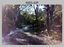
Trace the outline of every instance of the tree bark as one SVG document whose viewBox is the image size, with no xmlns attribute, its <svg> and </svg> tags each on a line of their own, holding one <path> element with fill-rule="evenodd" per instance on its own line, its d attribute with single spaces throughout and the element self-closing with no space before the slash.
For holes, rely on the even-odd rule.
<svg viewBox="0 0 64 47">
<path fill-rule="evenodd" d="M 50 35 L 50 30 L 49 19 L 49 5 L 47 5 L 47 10 L 46 8 L 47 14 L 47 31 Z"/>
<path fill-rule="evenodd" d="M 52 18 L 54 9 L 54 5 L 51 5 L 52 9 L 50 11 L 50 23 L 49 21 L 50 25 L 50 29 L 53 29 L 52 28 Z M 50 30 L 50 31 L 51 31 L 52 30 Z"/>
</svg>

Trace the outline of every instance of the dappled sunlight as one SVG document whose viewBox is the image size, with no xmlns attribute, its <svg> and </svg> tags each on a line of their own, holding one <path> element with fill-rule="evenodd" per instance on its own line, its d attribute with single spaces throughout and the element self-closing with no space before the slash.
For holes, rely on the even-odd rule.
<svg viewBox="0 0 64 47">
<path fill-rule="evenodd" d="M 61 27 L 61 25 L 55 25 L 55 27 Z"/>
</svg>

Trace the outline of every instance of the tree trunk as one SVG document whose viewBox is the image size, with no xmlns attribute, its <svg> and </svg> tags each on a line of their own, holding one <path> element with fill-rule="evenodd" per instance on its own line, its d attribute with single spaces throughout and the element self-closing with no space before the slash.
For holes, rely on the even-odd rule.
<svg viewBox="0 0 64 47">
<path fill-rule="evenodd" d="M 50 35 L 50 30 L 49 19 L 49 5 L 47 5 L 47 11 L 46 9 L 47 13 L 47 31 Z"/>
<path fill-rule="evenodd" d="M 52 28 L 52 18 L 54 9 L 54 5 L 50 6 L 53 8 L 50 10 L 50 22 L 49 20 L 50 25 L 50 29 L 53 29 Z M 51 31 L 52 30 L 50 30 L 50 31 Z"/>
</svg>

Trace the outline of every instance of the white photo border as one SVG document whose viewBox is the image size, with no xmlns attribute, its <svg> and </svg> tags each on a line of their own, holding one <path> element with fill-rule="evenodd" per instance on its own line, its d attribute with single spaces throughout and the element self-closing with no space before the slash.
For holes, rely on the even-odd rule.
<svg viewBox="0 0 64 47">
<path fill-rule="evenodd" d="M 44 47 L 42 46 L 47 47 L 63 47 L 64 45 L 63 45 L 64 43 L 64 31 L 63 33 L 64 29 L 63 30 L 64 26 L 64 20 L 63 22 L 64 18 L 64 0 L 0 0 L 0 47 Z M 5 4 L 26 4 L 26 1 L 30 1 L 35 2 L 33 1 L 38 1 L 38 4 L 58 4 L 62 5 L 62 42 L 63 44 L 61 45 L 2 45 L 2 5 Z"/>
</svg>

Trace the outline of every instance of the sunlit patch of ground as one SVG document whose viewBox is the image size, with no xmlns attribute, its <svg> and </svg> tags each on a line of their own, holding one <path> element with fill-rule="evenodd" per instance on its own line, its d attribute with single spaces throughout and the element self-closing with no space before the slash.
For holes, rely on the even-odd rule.
<svg viewBox="0 0 64 47">
<path fill-rule="evenodd" d="M 52 37 L 46 37 L 48 36 L 44 37 L 46 36 L 42 37 L 37 36 L 39 35 L 32 34 L 29 32 L 16 32 L 11 36 L 15 36 L 13 38 L 14 40 L 12 42 L 7 40 L 7 42 L 4 37 L 3 42 L 3 44 L 8 45 L 20 45 L 18 44 L 23 45 L 61 45 L 63 43 L 60 41 L 52 39 Z"/>
</svg>

